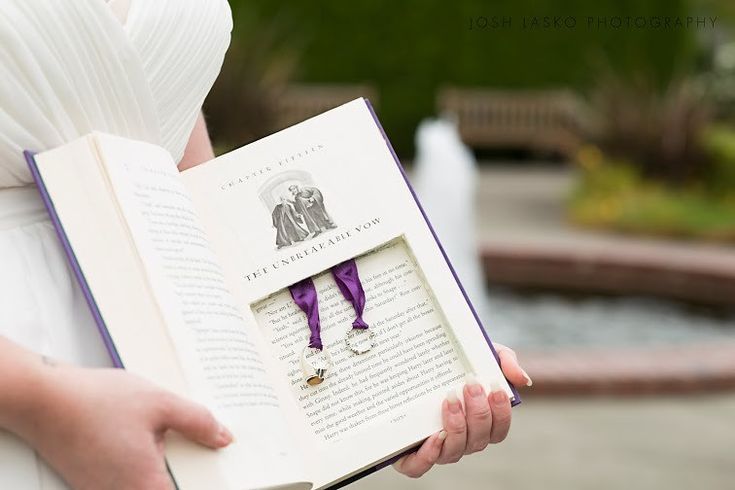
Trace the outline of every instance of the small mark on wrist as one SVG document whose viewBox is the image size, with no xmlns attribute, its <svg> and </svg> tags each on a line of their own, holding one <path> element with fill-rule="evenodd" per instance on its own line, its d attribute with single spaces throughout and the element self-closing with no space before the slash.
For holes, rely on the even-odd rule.
<svg viewBox="0 0 735 490">
<path fill-rule="evenodd" d="M 45 355 L 42 355 L 42 362 L 47 365 L 53 367 L 59 366 L 58 365 L 57 361 L 50 357 Z"/>
</svg>

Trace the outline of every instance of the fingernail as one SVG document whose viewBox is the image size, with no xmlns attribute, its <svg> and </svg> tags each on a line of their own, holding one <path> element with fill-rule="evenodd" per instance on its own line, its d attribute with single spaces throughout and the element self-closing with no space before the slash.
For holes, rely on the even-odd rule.
<svg viewBox="0 0 735 490">
<path fill-rule="evenodd" d="M 448 408 L 451 413 L 456 414 L 461 412 L 461 404 L 457 396 L 453 390 L 450 390 L 447 394 L 446 399 L 448 404 Z"/>
<path fill-rule="evenodd" d="M 501 404 L 505 404 L 508 398 L 506 393 L 503 389 L 499 391 L 494 391 L 492 394 L 492 399 L 494 403 L 499 405 Z"/>
<path fill-rule="evenodd" d="M 228 445 L 234 442 L 234 436 L 231 431 L 224 426 L 225 425 L 220 425 L 218 434 L 218 438 L 221 444 Z"/>
<path fill-rule="evenodd" d="M 493 393 L 499 391 L 503 391 L 503 389 L 504 389 L 502 384 L 496 380 L 491 382 L 489 388 L 491 393 Z"/>
<path fill-rule="evenodd" d="M 521 369 L 523 375 L 526 380 L 526 385 L 527 387 L 531 387 L 533 384 L 533 382 L 530 377 L 526 372 L 525 370 Z"/>
<path fill-rule="evenodd" d="M 439 441 L 443 441 L 445 440 L 447 436 L 447 432 L 445 430 L 441 430 L 438 435 L 438 437 Z"/>
<path fill-rule="evenodd" d="M 473 373 L 466 373 L 466 384 L 468 393 L 472 397 L 482 397 L 483 393 L 483 389 L 477 380 Z"/>
</svg>

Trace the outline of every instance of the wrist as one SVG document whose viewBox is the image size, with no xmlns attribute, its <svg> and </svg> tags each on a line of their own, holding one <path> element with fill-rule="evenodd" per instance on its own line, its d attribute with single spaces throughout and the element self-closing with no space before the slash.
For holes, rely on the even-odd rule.
<svg viewBox="0 0 735 490">
<path fill-rule="evenodd" d="M 20 366 L 16 366 L 17 370 L 12 383 L 7 388 L 6 395 L 0 403 L 0 425 L 28 442 L 32 442 L 42 429 L 42 422 L 51 419 L 55 412 L 54 407 L 58 407 L 60 387 L 54 380 L 58 375 L 57 371 L 64 368 L 58 367 L 46 358 L 30 353 L 25 353 L 24 358 Z"/>
</svg>

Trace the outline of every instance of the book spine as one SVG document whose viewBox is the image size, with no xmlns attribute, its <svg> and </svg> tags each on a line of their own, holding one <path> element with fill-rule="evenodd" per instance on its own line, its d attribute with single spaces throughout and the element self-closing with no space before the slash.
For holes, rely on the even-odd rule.
<svg viewBox="0 0 735 490">
<path fill-rule="evenodd" d="M 24 156 L 31 173 L 63 248 L 65 254 L 75 276 L 105 345 L 115 367 L 124 368 L 123 363 L 115 347 L 98 306 L 64 229 L 55 207 L 46 187 L 35 160 L 33 152 L 24 151 Z"/>
</svg>

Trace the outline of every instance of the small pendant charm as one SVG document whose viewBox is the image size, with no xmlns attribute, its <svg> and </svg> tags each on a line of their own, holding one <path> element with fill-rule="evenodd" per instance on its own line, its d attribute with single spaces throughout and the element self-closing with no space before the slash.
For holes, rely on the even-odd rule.
<svg viewBox="0 0 735 490">
<path fill-rule="evenodd" d="M 366 353 L 372 349 L 375 345 L 375 335 L 372 330 L 365 328 L 357 329 L 359 328 L 351 328 L 347 333 L 345 339 L 347 345 L 351 351 L 358 355 Z"/>
<path fill-rule="evenodd" d="M 314 348 L 307 345 L 302 352 L 301 360 L 301 364 L 304 375 L 305 382 L 310 386 L 315 386 L 321 384 L 326 377 L 328 371 L 332 366 L 332 360 L 327 350 Z"/>
</svg>

